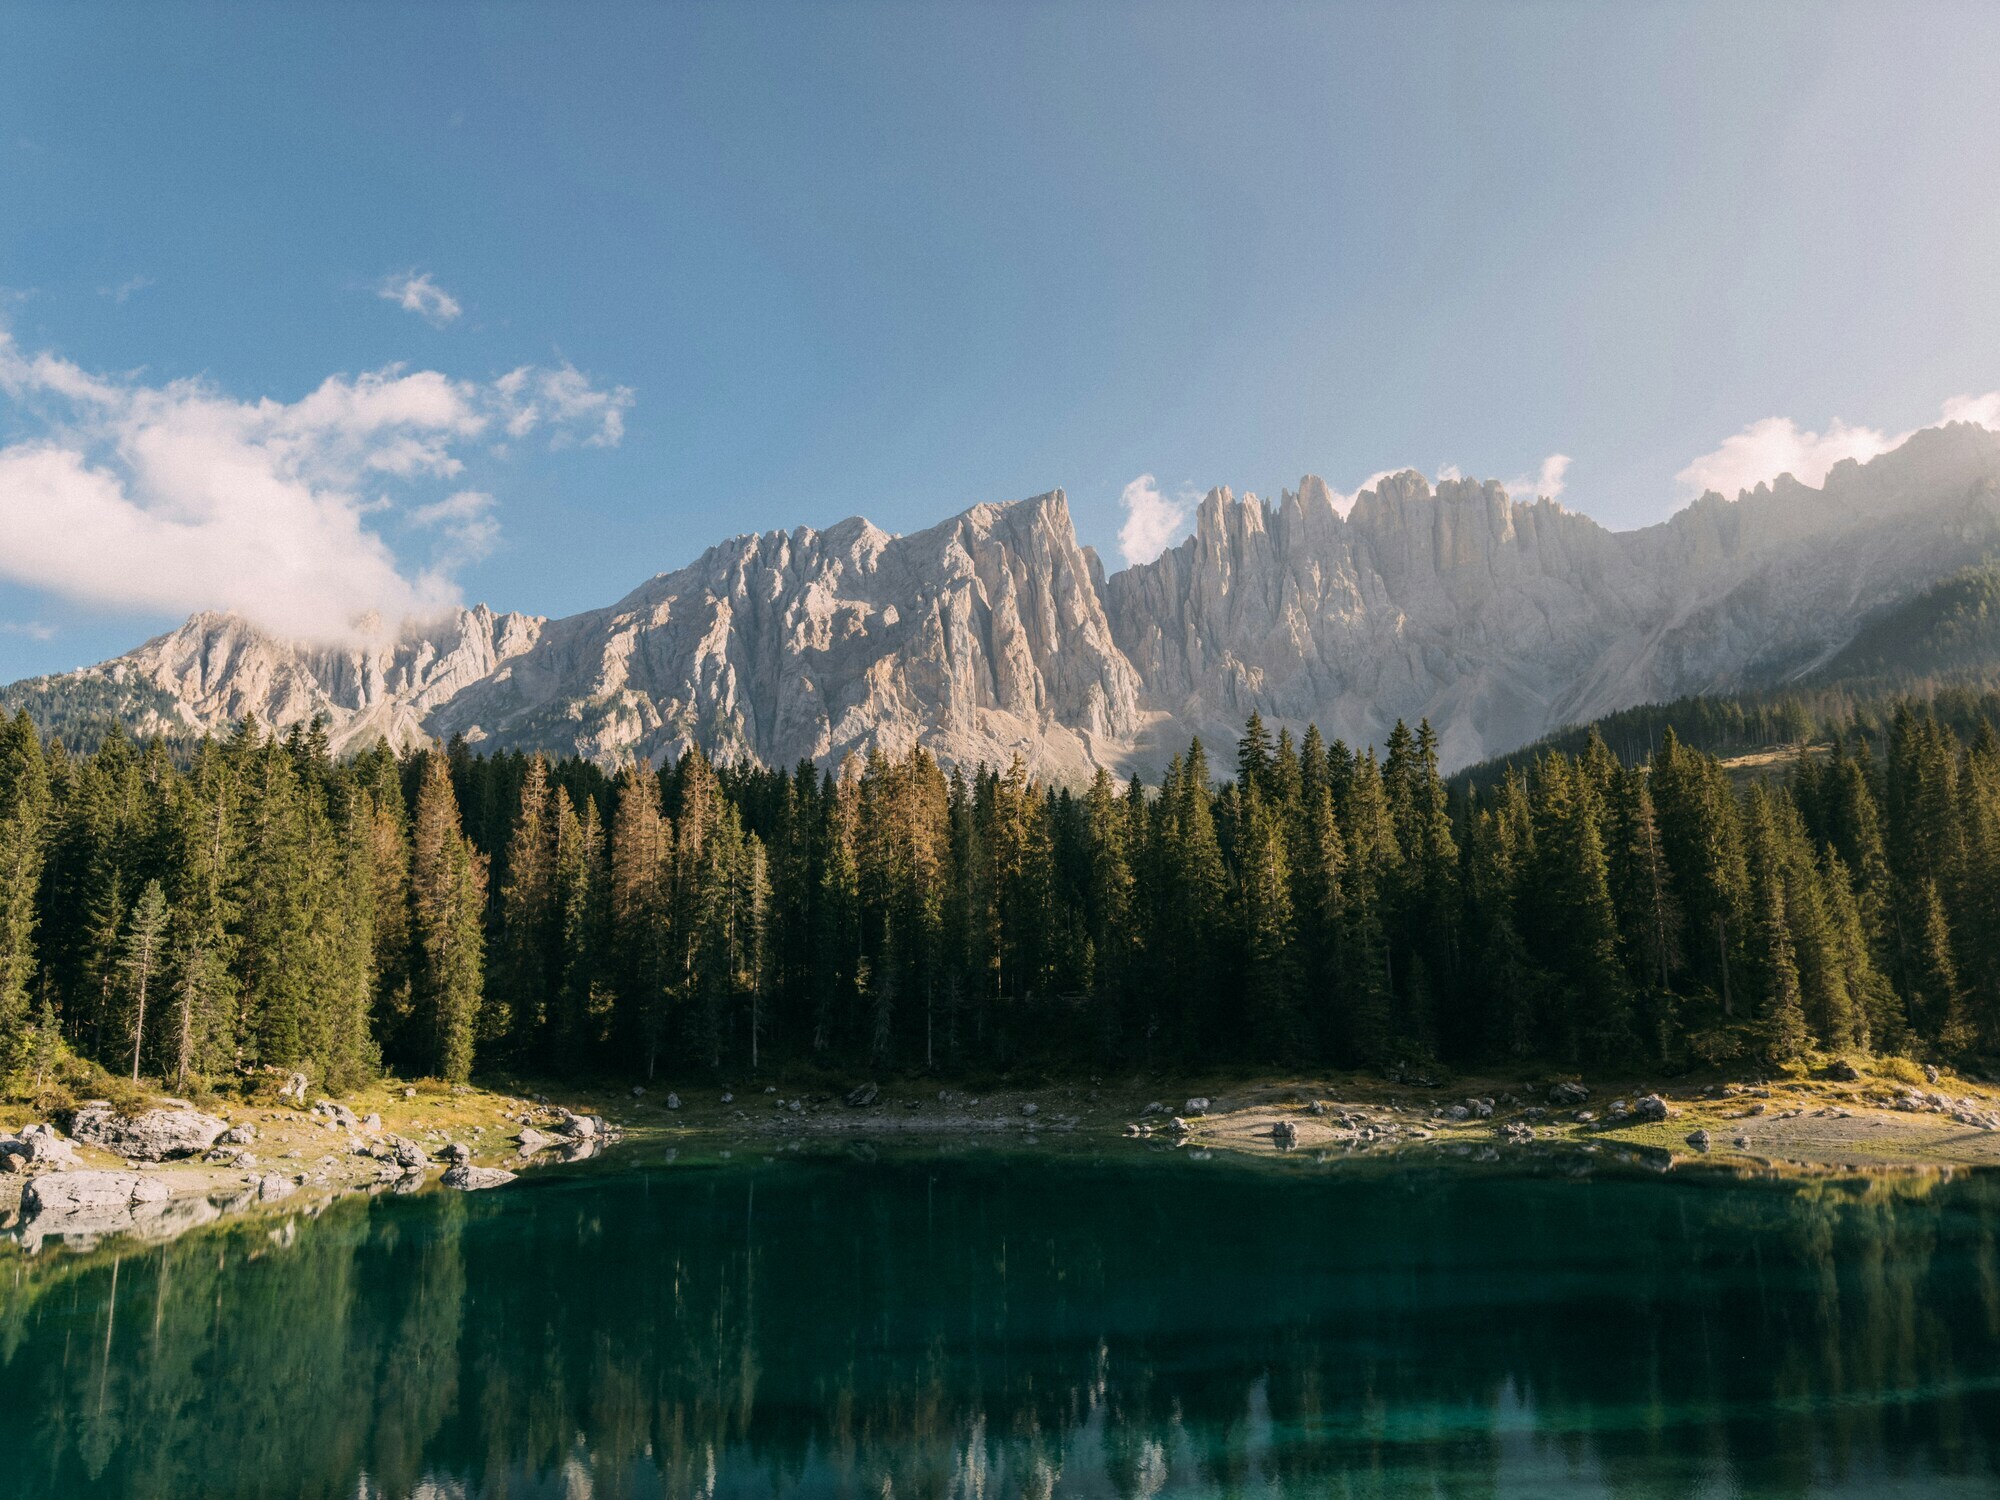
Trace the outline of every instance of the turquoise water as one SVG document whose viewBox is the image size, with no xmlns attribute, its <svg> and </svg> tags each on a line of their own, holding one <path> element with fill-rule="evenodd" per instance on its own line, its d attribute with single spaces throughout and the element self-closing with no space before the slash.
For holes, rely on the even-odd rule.
<svg viewBox="0 0 2000 1500">
<path fill-rule="evenodd" d="M 666 1162 L 659 1148 L 630 1144 L 601 1161 L 531 1174 L 504 1191 L 348 1200 L 315 1217 L 211 1227 L 165 1245 L 0 1256 L 0 1497 L 832 1497 L 1475 1496 L 2000 1495 L 2000 1183 L 1989 1176 L 1800 1185 L 1638 1171 L 1204 1161 L 1140 1150 L 1056 1156 L 990 1147 L 880 1155 L 863 1148 Z"/>
</svg>

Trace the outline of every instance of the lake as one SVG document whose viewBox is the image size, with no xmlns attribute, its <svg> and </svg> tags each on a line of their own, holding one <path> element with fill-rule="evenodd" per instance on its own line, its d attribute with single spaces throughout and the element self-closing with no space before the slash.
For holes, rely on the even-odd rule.
<svg viewBox="0 0 2000 1500">
<path fill-rule="evenodd" d="M 14 1500 L 175 1497 L 917 1497 L 1408 1496 L 1412 1497 L 2000 1495 L 2000 1177 L 1976 1174 L 1802 1183 L 1556 1161 L 1544 1165 L 1210 1160 L 1146 1149 L 961 1146 L 922 1150 L 678 1151 L 633 1141 L 597 1161 L 535 1172 L 498 1192 L 349 1198 L 313 1216 L 213 1226 L 167 1244 L 0 1255 L 0 1494 Z"/>
</svg>

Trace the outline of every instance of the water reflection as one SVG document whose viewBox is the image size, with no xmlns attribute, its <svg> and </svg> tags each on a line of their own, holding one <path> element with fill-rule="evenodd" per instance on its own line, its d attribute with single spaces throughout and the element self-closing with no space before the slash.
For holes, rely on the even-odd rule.
<svg viewBox="0 0 2000 1500">
<path fill-rule="evenodd" d="M 1802 1185 L 1704 1183 L 1646 1176 L 1578 1182 L 1463 1169 L 1271 1174 L 1180 1162 L 908 1157 L 623 1165 L 618 1155 L 490 1193 L 347 1201 L 314 1220 L 225 1224 L 164 1246 L 108 1245 L 87 1257 L 0 1260 L 0 1492 L 12 1496 L 828 1496 L 1051 1500 L 1055 1497 L 1995 1494 L 2000 1425 L 2000 1184 L 1985 1176 Z"/>
</svg>

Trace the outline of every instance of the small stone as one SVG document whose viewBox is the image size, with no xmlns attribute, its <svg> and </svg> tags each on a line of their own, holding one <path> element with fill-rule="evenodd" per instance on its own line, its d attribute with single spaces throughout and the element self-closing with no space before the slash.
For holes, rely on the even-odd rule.
<svg viewBox="0 0 2000 1500">
<path fill-rule="evenodd" d="M 1188 1099 L 1184 1105 L 1183 1114 L 1190 1117 L 1198 1117 L 1208 1114 L 1212 1106 L 1211 1101 L 1207 1096 L 1196 1096 Z"/>
<path fill-rule="evenodd" d="M 1708 1131 L 1704 1129 L 1697 1129 L 1689 1134 L 1686 1138 L 1687 1144 L 1698 1151 L 1707 1152 L 1711 1146 L 1711 1137 Z"/>
<path fill-rule="evenodd" d="M 677 1093 L 669 1092 L 666 1098 L 665 1103 L 666 1108 L 670 1110 L 679 1110 L 681 1107 L 681 1101 Z"/>
<path fill-rule="evenodd" d="M 1296 1123 L 1288 1120 L 1278 1120 L 1272 1127 L 1273 1142 L 1279 1149 L 1286 1150 L 1295 1148 L 1299 1142 L 1299 1128 Z"/>
<path fill-rule="evenodd" d="M 288 1177 L 276 1173 L 264 1175 L 259 1181 L 257 1187 L 258 1196 L 261 1201 L 274 1201 L 291 1195 L 296 1189 L 296 1184 Z"/>
<path fill-rule="evenodd" d="M 720 1098 L 720 1103 L 726 1106 L 732 1104 L 735 1096 L 730 1092 L 724 1092 Z"/>
<path fill-rule="evenodd" d="M 1849 1082 L 1858 1081 L 1862 1075 L 1851 1061 L 1843 1057 L 1834 1059 L 1825 1070 L 1824 1076 L 1835 1081 Z"/>
<path fill-rule="evenodd" d="M 1635 1112 L 1640 1121 L 1661 1122 L 1669 1117 L 1670 1111 L 1664 1100 L 1656 1094 L 1643 1096 L 1637 1103 Z"/>
<path fill-rule="evenodd" d="M 1550 1087 L 1547 1094 L 1548 1102 L 1552 1105 L 1560 1107 L 1571 1107 L 1586 1102 L 1590 1095 L 1589 1089 L 1578 1081 L 1561 1081 Z"/>
<path fill-rule="evenodd" d="M 880 1095 L 880 1087 L 871 1081 L 853 1088 L 845 1097 L 845 1102 L 849 1107 L 858 1108 L 868 1107 L 876 1102 Z"/>
<path fill-rule="evenodd" d="M 1021 1105 L 1021 1112 L 1023 1116 L 1032 1117 L 1038 1113 L 1039 1107 L 1035 1102 L 1026 1102 Z"/>
<path fill-rule="evenodd" d="M 643 1086 L 634 1086 L 631 1091 L 631 1096 L 635 1099 L 643 1098 L 647 1092 Z"/>
</svg>

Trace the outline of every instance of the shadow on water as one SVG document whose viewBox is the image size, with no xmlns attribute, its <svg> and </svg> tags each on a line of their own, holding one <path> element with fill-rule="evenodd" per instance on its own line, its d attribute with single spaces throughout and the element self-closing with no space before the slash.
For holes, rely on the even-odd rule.
<svg viewBox="0 0 2000 1500">
<path fill-rule="evenodd" d="M 843 1150 L 723 1161 L 637 1148 L 482 1194 L 345 1200 L 312 1219 L 222 1223 L 168 1244 L 108 1244 L 86 1256 L 0 1259 L 0 1495 L 43 1497 L 591 1496 L 1142 1497 L 1193 1495 L 1540 1496 L 2000 1494 L 2000 1178 L 1984 1175 L 1791 1183 L 1428 1164 L 1278 1173 L 1146 1156 Z"/>
</svg>

